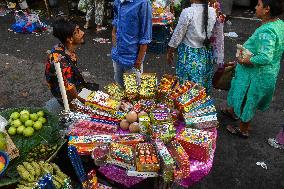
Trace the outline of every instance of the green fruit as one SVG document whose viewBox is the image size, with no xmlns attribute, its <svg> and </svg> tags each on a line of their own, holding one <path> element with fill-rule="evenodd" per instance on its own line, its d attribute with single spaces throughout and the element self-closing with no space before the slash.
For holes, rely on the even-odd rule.
<svg viewBox="0 0 284 189">
<path fill-rule="evenodd" d="M 28 110 L 23 110 L 19 113 L 22 115 L 23 114 L 28 114 L 29 115 L 30 114 Z"/>
<path fill-rule="evenodd" d="M 33 125 L 33 126 L 36 130 L 40 130 L 42 127 L 42 122 L 40 121 L 36 121 Z"/>
<path fill-rule="evenodd" d="M 11 117 L 8 121 L 8 123 L 10 126 L 13 121 L 13 119 Z"/>
<path fill-rule="evenodd" d="M 18 127 L 22 125 L 21 121 L 18 119 L 16 120 L 15 120 L 11 122 L 11 126 L 16 127 Z"/>
<path fill-rule="evenodd" d="M 22 114 L 20 115 L 20 119 L 24 124 L 28 119 L 29 121 L 29 114 L 25 113 L 26 114 Z"/>
<path fill-rule="evenodd" d="M 10 116 L 10 118 L 14 120 L 19 119 L 20 115 L 20 113 L 18 112 L 13 112 Z"/>
<path fill-rule="evenodd" d="M 6 134 L 5 133 L 0 131 L 0 141 L 2 139 L 6 139 Z"/>
<path fill-rule="evenodd" d="M 40 117 L 39 116 L 38 121 L 42 122 L 42 124 L 46 123 L 46 118 L 42 117 Z"/>
<path fill-rule="evenodd" d="M 26 121 L 25 122 L 25 126 L 28 127 L 32 127 L 34 123 L 32 120 L 28 120 Z"/>
<path fill-rule="evenodd" d="M 25 126 L 22 125 L 18 127 L 17 130 L 17 134 L 22 134 L 24 129 L 25 129 Z"/>
<path fill-rule="evenodd" d="M 31 127 L 28 127 L 23 130 L 23 134 L 25 137 L 29 137 L 33 135 L 34 131 L 35 130 Z"/>
<path fill-rule="evenodd" d="M 33 121 L 37 121 L 39 116 L 38 117 L 37 113 L 32 113 L 34 114 L 30 114 L 30 119 Z"/>
<path fill-rule="evenodd" d="M 0 138 L 0 151 L 5 151 L 7 147 L 7 143 L 5 138 Z"/>
<path fill-rule="evenodd" d="M 15 127 L 10 127 L 8 130 L 9 135 L 15 135 L 17 130 Z"/>
<path fill-rule="evenodd" d="M 39 117 L 43 117 L 44 116 L 44 112 L 42 111 L 38 111 L 37 114 Z"/>
</svg>

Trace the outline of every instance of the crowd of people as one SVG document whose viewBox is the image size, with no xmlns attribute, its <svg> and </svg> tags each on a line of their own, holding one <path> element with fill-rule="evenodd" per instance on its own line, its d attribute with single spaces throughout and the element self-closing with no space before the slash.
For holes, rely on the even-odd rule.
<svg viewBox="0 0 284 189">
<path fill-rule="evenodd" d="M 244 138 L 248 138 L 252 120 L 257 110 L 267 110 L 272 100 L 280 67 L 284 46 L 284 23 L 279 17 L 284 11 L 282 0 L 258 0 L 256 7 L 256 17 L 261 19 L 262 24 L 243 45 L 243 53 L 238 54 L 235 75 L 232 79 L 227 99 L 228 107 L 220 112 L 233 119 L 241 121 L 238 126 L 230 125 L 226 126 L 227 131 L 232 134 Z M 209 95 L 212 90 L 212 80 L 214 72 L 214 63 L 219 67 L 224 66 L 224 36 L 223 31 L 225 16 L 221 11 L 219 2 L 215 0 L 190 0 L 191 6 L 183 10 L 170 40 L 167 55 L 168 64 L 174 64 L 174 54 L 177 49 L 176 74 L 181 84 L 189 80 L 204 86 Z M 114 71 L 114 80 L 123 87 L 123 72 L 134 72 L 138 77 L 143 71 L 143 62 L 147 49 L 147 45 L 151 42 L 152 30 L 152 13 L 150 1 L 145 0 L 114 0 L 114 14 L 112 36 L 112 47 L 111 52 Z M 48 56 L 46 67 L 46 78 L 51 92 L 62 105 L 62 101 L 54 64 L 60 63 L 65 86 L 69 100 L 76 98 L 83 102 L 85 101 L 78 96 L 78 91 L 83 87 L 99 90 L 98 85 L 85 82 L 77 66 L 76 47 L 84 42 L 84 33 L 79 26 L 61 18 L 55 21 L 53 28 L 53 35 L 61 42 L 53 48 Z M 268 143 L 277 148 L 284 148 L 284 127 L 275 139 L 269 139 Z M 95 5 L 93 1 L 88 1 L 90 5 L 88 11 L 92 12 Z M 89 24 L 90 14 L 87 12 L 85 29 Z M 101 19 L 96 19 L 97 31 L 101 26 Z"/>
</svg>

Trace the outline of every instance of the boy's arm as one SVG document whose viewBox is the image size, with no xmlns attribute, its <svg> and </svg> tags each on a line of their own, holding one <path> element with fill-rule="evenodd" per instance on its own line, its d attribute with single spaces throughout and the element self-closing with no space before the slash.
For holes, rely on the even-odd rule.
<svg viewBox="0 0 284 189">
<path fill-rule="evenodd" d="M 139 20 L 141 24 L 141 36 L 139 42 L 139 49 L 137 59 L 134 65 L 135 68 L 140 69 L 144 57 L 147 50 L 147 47 L 150 42 L 151 42 L 152 38 L 152 8 L 150 3 L 148 2 L 150 1 L 145 1 L 141 6 L 139 13 Z"/>
</svg>

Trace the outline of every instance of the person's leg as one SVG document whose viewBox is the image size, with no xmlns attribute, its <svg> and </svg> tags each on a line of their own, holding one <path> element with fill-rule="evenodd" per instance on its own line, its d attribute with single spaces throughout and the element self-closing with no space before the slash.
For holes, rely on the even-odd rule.
<svg viewBox="0 0 284 189">
<path fill-rule="evenodd" d="M 104 15 L 104 5 L 105 1 L 103 0 L 96 0 L 95 3 L 95 22 L 97 26 L 96 27 L 97 31 L 100 31 L 102 28 L 103 21 Z"/>
<path fill-rule="evenodd" d="M 92 18 L 93 12 L 95 8 L 94 2 L 91 0 L 89 2 L 88 0 L 87 8 L 86 17 L 85 15 L 86 22 L 84 26 L 85 29 L 88 29 L 90 26 L 90 21 Z"/>
<path fill-rule="evenodd" d="M 114 74 L 114 78 L 115 82 L 117 82 L 120 86 L 124 88 L 123 76 L 124 70 L 122 66 L 118 64 L 114 61 L 113 62 Z"/>
<path fill-rule="evenodd" d="M 21 9 L 26 11 L 27 13 L 31 13 L 31 10 L 30 10 L 28 5 L 26 1 L 27 0 L 21 0 L 23 1 L 19 1 L 19 5 Z"/>
<path fill-rule="evenodd" d="M 178 77 L 179 83 L 182 84 L 184 83 L 189 79 L 188 74 L 186 68 L 186 66 L 185 66 L 187 62 L 186 61 L 187 54 L 186 50 L 186 46 L 183 44 L 181 44 L 178 48 L 178 58 L 176 64 L 176 74 Z"/>
</svg>

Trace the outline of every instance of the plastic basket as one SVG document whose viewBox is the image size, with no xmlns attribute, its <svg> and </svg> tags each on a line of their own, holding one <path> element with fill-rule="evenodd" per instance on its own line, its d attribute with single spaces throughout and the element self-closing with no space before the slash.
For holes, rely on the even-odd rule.
<svg viewBox="0 0 284 189">
<path fill-rule="evenodd" d="M 0 151 L 0 157 L 2 158 L 3 157 L 5 161 L 5 165 L 3 169 L 0 173 L 0 177 L 3 176 L 9 164 L 10 159 L 9 158 L 8 154 L 2 151 Z"/>
</svg>

